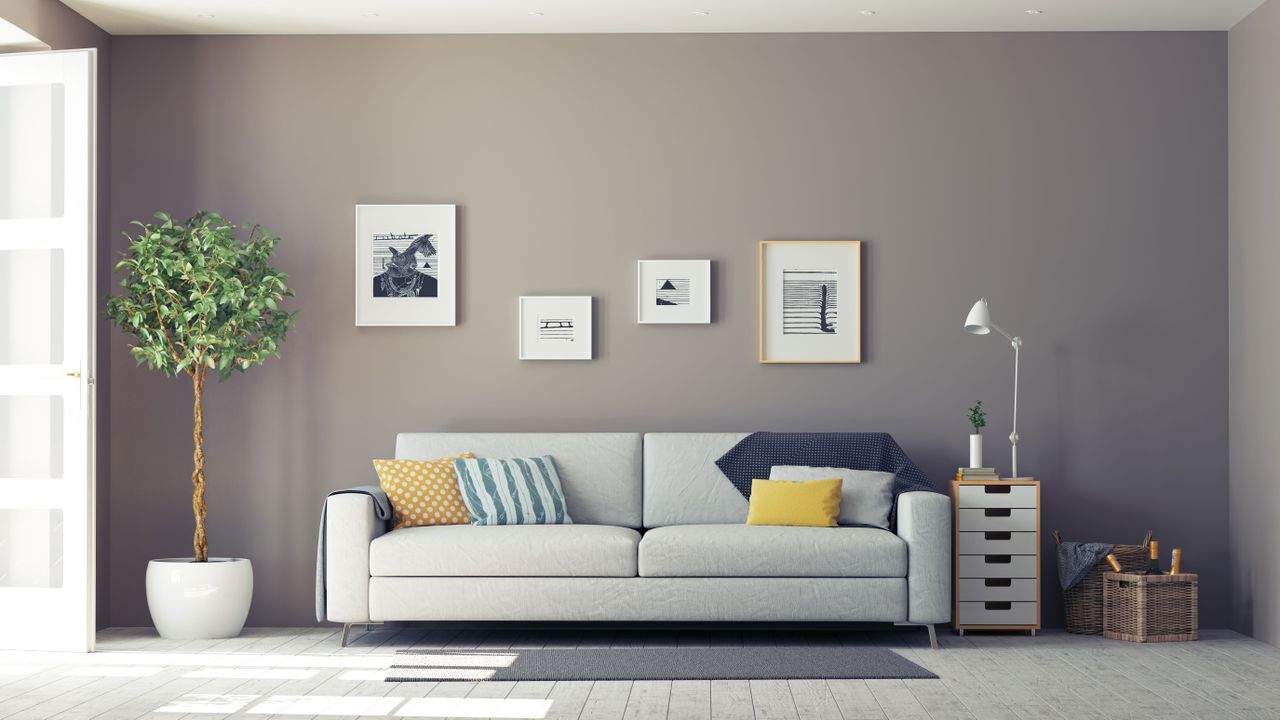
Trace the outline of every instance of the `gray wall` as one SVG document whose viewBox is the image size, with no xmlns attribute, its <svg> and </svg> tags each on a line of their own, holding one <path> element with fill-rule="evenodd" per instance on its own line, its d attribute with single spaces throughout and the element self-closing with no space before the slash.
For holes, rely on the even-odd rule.
<svg viewBox="0 0 1280 720">
<path fill-rule="evenodd" d="M 0 0 L 0 17 L 19 27 L 55 50 L 96 48 L 98 52 L 97 179 L 97 277 L 100 290 L 98 335 L 101 344 L 96 371 L 97 378 L 108 378 L 112 353 L 107 350 L 108 326 L 103 313 L 106 288 L 111 285 L 110 269 L 114 262 L 109 235 L 114 233 L 109 223 L 110 205 L 110 147 L 111 37 L 103 30 L 57 0 Z M 98 499 L 96 525 L 97 609 L 96 616 L 98 627 L 108 627 L 109 621 L 110 550 L 109 480 L 110 427 L 109 422 L 109 382 L 96 382 L 97 415 L 96 482 Z"/>
<path fill-rule="evenodd" d="M 1074 538 L 1137 541 L 1148 528 L 1202 572 L 1204 624 L 1227 624 L 1226 34 L 1015 34 L 114 38 L 112 227 L 163 208 L 182 215 L 200 207 L 264 225 L 284 238 L 278 264 L 292 276 L 302 315 L 279 360 L 207 392 L 210 543 L 215 554 L 252 557 L 258 576 L 252 624 L 311 622 L 316 515 L 325 490 L 373 480 L 369 459 L 388 455 L 398 430 L 889 430 L 938 484 L 967 460 L 966 406 L 981 397 L 991 410 L 988 453 L 1006 471 L 1013 354 L 1003 342 L 961 332 L 969 304 L 985 294 L 999 323 L 1025 336 L 1022 389 L 1023 470 L 1044 480 L 1044 526 Z M 122 336 L 112 333 L 111 618 L 114 624 L 146 624 L 142 576 L 147 558 L 189 553 L 190 387 L 131 367 Z M 763 367 L 756 362 L 756 252 L 764 238 L 858 238 L 865 241 L 865 361 L 861 366 Z M 460 326 L 453 328 L 356 329 L 353 324 L 353 205 L 371 202 L 446 202 L 460 206 Z M 523 364 L 516 359 L 516 296 L 540 292 L 596 296 L 598 360 Z M 635 260 L 707 256 L 715 261 L 715 323 L 709 326 L 636 326 Z M 1059 620 L 1052 561 L 1046 560 L 1047 621 Z"/>
<path fill-rule="evenodd" d="M 1274 361 L 1280 353 L 1280 327 L 1276 325 L 1275 310 L 1280 304 L 1280 286 L 1276 282 L 1276 270 L 1280 265 L 1280 88 L 1275 74 L 1280 65 L 1280 2 L 1270 0 L 1229 32 L 1230 154 L 1230 536 L 1234 627 L 1273 644 L 1280 644 L 1280 533 L 1276 520 L 1280 513 L 1280 450 L 1275 431 L 1280 424 L 1280 387 Z"/>
</svg>

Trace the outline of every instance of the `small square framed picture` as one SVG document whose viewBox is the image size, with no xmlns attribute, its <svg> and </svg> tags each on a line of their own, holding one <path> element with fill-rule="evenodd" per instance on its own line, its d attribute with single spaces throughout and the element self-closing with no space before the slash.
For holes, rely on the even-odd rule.
<svg viewBox="0 0 1280 720">
<path fill-rule="evenodd" d="M 764 363 L 858 363 L 862 362 L 861 327 L 861 250 L 859 241 L 788 241 L 761 241 L 759 251 L 759 362 Z"/>
<path fill-rule="evenodd" d="M 637 266 L 638 288 L 638 324 L 707 324 L 711 322 L 711 260 L 639 260 Z"/>
<path fill-rule="evenodd" d="M 589 296 L 520 296 L 519 301 L 519 360 L 593 360 L 592 313 L 593 298 Z"/>
</svg>

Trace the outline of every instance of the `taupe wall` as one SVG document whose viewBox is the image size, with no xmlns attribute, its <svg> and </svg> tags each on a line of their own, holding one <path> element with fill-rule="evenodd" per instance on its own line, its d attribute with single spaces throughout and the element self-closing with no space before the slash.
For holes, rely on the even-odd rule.
<svg viewBox="0 0 1280 720">
<path fill-rule="evenodd" d="M 821 36 L 118 37 L 113 47 L 113 228 L 162 208 L 181 215 L 202 207 L 263 224 L 285 238 L 278 260 L 298 291 L 299 324 L 279 360 L 209 391 L 207 409 L 212 550 L 253 559 L 258 577 L 252 624 L 310 623 L 316 515 L 326 490 L 373 480 L 369 458 L 388 455 L 397 430 L 886 430 L 941 484 L 967 457 L 966 406 L 981 397 L 991 410 L 988 453 L 1006 471 L 1013 355 L 1002 341 L 965 335 L 960 327 L 971 302 L 986 294 L 998 323 L 1025 336 L 1022 395 L 1023 469 L 1044 479 L 1044 525 L 1074 538 L 1136 541 L 1149 528 L 1202 572 L 1204 624 L 1227 624 L 1226 33 L 826 35 Z M 122 336 L 112 333 L 111 621 L 144 625 L 143 571 L 148 558 L 189 553 L 189 386 L 132 368 Z M 865 240 L 865 363 L 860 366 L 765 367 L 756 363 L 756 252 L 761 238 L 851 238 Z M 460 326 L 450 329 L 356 329 L 353 324 L 353 205 L 364 202 L 447 202 L 460 207 Z M 598 360 L 523 364 L 516 359 L 516 296 L 540 292 L 596 296 Z M 716 322 L 709 326 L 636 326 L 635 260 L 662 256 L 714 259 Z M 1046 561 L 1047 621 L 1058 618 L 1052 561 Z"/>
<path fill-rule="evenodd" d="M 1280 65 L 1280 2 L 1271 0 L 1229 32 L 1230 150 L 1230 525 L 1234 627 L 1274 644 L 1280 644 L 1280 498 L 1280 451 L 1275 432 L 1280 422 L 1280 386 L 1274 360 L 1280 353 L 1280 329 L 1275 322 L 1275 309 L 1280 303 L 1280 288 L 1275 278 L 1280 261 L 1280 88 L 1275 74 Z"/>
<path fill-rule="evenodd" d="M 115 262 L 111 251 L 109 215 L 110 211 L 110 64 L 111 36 L 100 28 L 57 0 L 0 0 L 0 17 L 21 28 L 54 50 L 97 48 L 98 93 L 97 138 L 97 271 L 99 289 L 105 290 L 112 282 L 109 269 Z M 96 382 L 97 422 L 96 482 L 97 488 L 97 626 L 109 626 L 110 544 L 108 493 L 109 477 L 110 428 L 107 421 L 109 414 L 109 382 Z M 112 353 L 106 351 L 108 328 L 104 315 L 99 321 L 98 334 L 104 346 L 98 354 L 97 378 L 108 378 Z M 100 298 L 98 307 L 103 311 L 106 307 Z"/>
</svg>

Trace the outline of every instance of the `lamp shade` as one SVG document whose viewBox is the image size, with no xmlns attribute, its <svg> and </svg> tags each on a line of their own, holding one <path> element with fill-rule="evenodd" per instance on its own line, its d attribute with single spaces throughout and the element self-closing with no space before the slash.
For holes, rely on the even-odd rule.
<svg viewBox="0 0 1280 720">
<path fill-rule="evenodd" d="M 988 305 L 986 299 L 982 298 L 973 305 L 967 316 L 964 327 L 965 331 L 972 334 L 983 335 L 990 333 L 991 327 Z"/>
</svg>

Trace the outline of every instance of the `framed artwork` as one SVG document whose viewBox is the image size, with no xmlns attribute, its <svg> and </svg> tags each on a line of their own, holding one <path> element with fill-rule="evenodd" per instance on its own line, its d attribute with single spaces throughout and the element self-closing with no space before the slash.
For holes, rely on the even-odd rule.
<svg viewBox="0 0 1280 720">
<path fill-rule="evenodd" d="M 861 257 L 859 240 L 844 241 L 761 241 L 759 248 L 759 362 L 764 363 L 861 363 Z"/>
<path fill-rule="evenodd" d="M 593 359 L 592 316 L 592 296 L 520 296 L 519 301 L 519 360 L 589 360 Z"/>
<path fill-rule="evenodd" d="M 638 322 L 642 324 L 706 324 L 711 322 L 711 260 L 639 260 L 638 265 Z"/>
<path fill-rule="evenodd" d="M 456 205 L 356 205 L 356 326 L 456 326 L 457 247 L 456 230 Z"/>
</svg>

